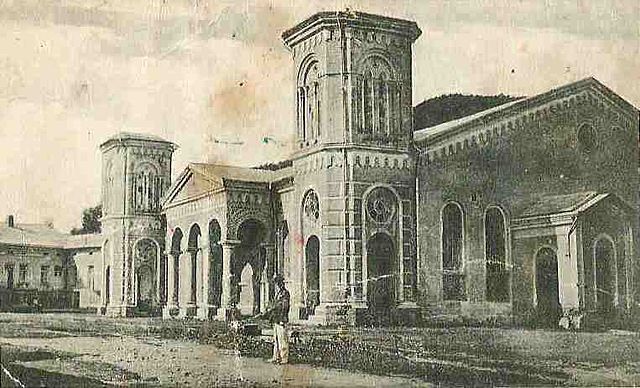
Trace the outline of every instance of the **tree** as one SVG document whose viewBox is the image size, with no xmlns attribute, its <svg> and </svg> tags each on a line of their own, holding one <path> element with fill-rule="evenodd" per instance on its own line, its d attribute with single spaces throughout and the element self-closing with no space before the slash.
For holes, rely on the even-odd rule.
<svg viewBox="0 0 640 388">
<path fill-rule="evenodd" d="M 426 100 L 414 107 L 414 130 L 417 130 L 434 126 L 446 122 L 477 113 L 521 98 L 502 94 L 490 96 L 474 95 L 464 95 L 456 94 L 443 95 Z"/>
<path fill-rule="evenodd" d="M 73 235 L 77 235 L 96 233 L 101 233 L 101 222 L 100 220 L 102 216 L 102 205 L 100 204 L 96 206 L 89 208 L 83 210 L 82 219 L 82 228 L 74 228 L 69 232 Z"/>
</svg>

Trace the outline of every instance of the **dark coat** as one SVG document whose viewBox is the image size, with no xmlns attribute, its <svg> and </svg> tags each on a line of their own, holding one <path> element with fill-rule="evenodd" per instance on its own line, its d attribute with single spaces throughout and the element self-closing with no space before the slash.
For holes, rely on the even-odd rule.
<svg viewBox="0 0 640 388">
<path fill-rule="evenodd" d="M 289 314 L 290 306 L 290 292 L 285 288 L 281 288 L 278 292 L 272 305 L 268 310 L 266 314 L 272 323 L 287 323 Z"/>
</svg>

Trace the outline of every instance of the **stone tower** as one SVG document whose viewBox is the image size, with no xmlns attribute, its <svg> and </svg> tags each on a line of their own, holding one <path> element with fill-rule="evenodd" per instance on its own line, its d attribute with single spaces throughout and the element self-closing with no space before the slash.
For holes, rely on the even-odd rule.
<svg viewBox="0 0 640 388">
<path fill-rule="evenodd" d="M 367 311 L 382 309 L 386 313 L 396 313 L 401 308 L 414 306 L 416 270 L 415 257 L 415 168 L 412 153 L 412 44 L 422 32 L 414 22 L 348 11 L 318 13 L 282 34 L 283 40 L 293 54 L 295 78 L 297 145 L 293 158 L 295 190 L 294 208 L 288 209 L 297 221 L 288 227 L 294 231 L 298 243 L 291 245 L 293 305 L 298 307 L 300 315 L 328 323 L 346 311 L 356 311 L 356 319 Z"/>
<path fill-rule="evenodd" d="M 161 216 L 161 199 L 169 188 L 171 181 L 171 160 L 175 145 L 156 136 L 132 133 L 119 133 L 100 145 L 102 156 L 102 203 L 103 207 L 102 230 L 104 241 L 102 249 L 103 261 L 103 270 L 101 288 L 101 308 L 99 313 L 114 316 L 129 316 L 137 313 L 146 314 L 156 314 L 166 297 L 161 285 L 165 276 L 164 249 L 164 222 Z"/>
</svg>

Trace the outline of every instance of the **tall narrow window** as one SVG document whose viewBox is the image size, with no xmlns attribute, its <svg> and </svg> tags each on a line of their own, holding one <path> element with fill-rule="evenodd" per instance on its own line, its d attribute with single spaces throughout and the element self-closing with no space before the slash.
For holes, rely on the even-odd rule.
<svg viewBox="0 0 640 388">
<path fill-rule="evenodd" d="M 442 255 L 443 277 L 443 298 L 446 300 L 462 300 L 466 299 L 465 284 L 463 270 L 463 214 L 460 206 L 454 203 L 449 203 L 444 208 L 442 212 Z"/>
<path fill-rule="evenodd" d="M 377 82 L 376 101 L 377 105 L 378 117 L 378 121 L 377 130 L 379 134 L 388 134 L 388 110 L 389 106 L 388 89 L 388 85 L 386 76 L 383 72 Z"/>
<path fill-rule="evenodd" d="M 384 137 L 396 132 L 399 126 L 400 108 L 400 104 L 399 91 L 401 87 L 401 82 L 395 78 L 394 72 L 390 64 L 382 58 L 375 57 L 367 60 L 363 67 L 363 73 L 362 90 L 356 90 L 356 92 L 361 94 L 362 103 L 354 105 L 354 109 L 359 109 L 358 112 L 362 118 L 362 126 L 356 125 L 360 132 L 366 134 L 377 134 L 376 138 Z"/>
<path fill-rule="evenodd" d="M 134 190 L 133 189 L 134 199 L 134 206 L 137 211 L 145 212 L 156 211 L 159 206 L 159 201 L 161 194 L 162 180 L 158 175 L 156 169 L 151 165 L 146 163 L 139 166 L 136 170 L 133 180 Z"/>
<path fill-rule="evenodd" d="M 320 91 L 319 82 L 316 80 L 313 85 L 314 89 L 315 112 L 316 112 L 315 116 L 315 120 L 314 124 L 315 128 L 315 137 L 320 137 L 320 127 L 321 121 L 320 123 L 321 114 L 320 116 L 321 108 L 321 104 Z"/>
<path fill-rule="evenodd" d="M 26 283 L 27 279 L 27 276 L 28 268 L 27 264 L 20 264 L 19 267 L 19 283 L 23 283 L 22 284 Z"/>
<path fill-rule="evenodd" d="M 87 288 L 92 291 L 96 290 L 95 289 L 95 277 L 94 272 L 95 270 L 93 265 L 89 265 L 87 268 Z"/>
<path fill-rule="evenodd" d="M 506 264 L 506 240 L 505 221 L 502 213 L 497 207 L 490 207 L 485 214 L 485 249 L 486 271 L 486 297 L 488 301 L 497 302 L 507 302 L 509 299 L 509 276 Z"/>
<path fill-rule="evenodd" d="M 369 71 L 365 73 L 363 83 L 363 95 L 364 123 L 364 127 L 363 129 L 364 133 L 373 133 L 373 84 L 372 73 Z"/>
<path fill-rule="evenodd" d="M 313 91 L 311 85 L 305 85 L 306 103 L 305 112 L 306 110 L 306 117 L 305 121 L 306 125 L 305 132 L 308 140 L 315 138 L 314 123 L 315 121 L 313 108 L 315 104 Z"/>
<path fill-rule="evenodd" d="M 394 90 L 393 94 L 394 98 L 393 108 L 392 111 L 394 115 L 393 118 L 393 129 L 395 133 L 399 133 L 402 127 L 402 88 L 400 83 L 396 83 L 394 86 Z"/>
<path fill-rule="evenodd" d="M 49 282 L 49 266 L 41 266 L 40 281 L 41 285 L 44 286 L 48 286 Z"/>
<path fill-rule="evenodd" d="M 298 87 L 298 99 L 297 103 L 298 125 L 298 130 L 300 139 L 305 140 L 306 138 L 304 131 L 305 125 L 305 94 L 304 87 Z"/>
<path fill-rule="evenodd" d="M 108 162 L 104 171 L 105 176 L 104 177 L 104 191 L 103 206 L 103 210 L 104 216 L 111 212 L 111 204 L 112 200 L 111 196 L 113 195 L 113 180 L 114 182 L 113 173 L 113 167 L 111 162 Z"/>
<path fill-rule="evenodd" d="M 389 134 L 394 134 L 398 132 L 397 119 L 398 113 L 396 108 L 398 100 L 396 95 L 397 91 L 397 85 L 393 82 L 389 82 L 387 85 L 387 91 L 389 107 L 390 107 L 389 112 L 389 126 L 388 130 Z"/>
<path fill-rule="evenodd" d="M 320 127 L 321 119 L 320 115 L 321 109 L 321 87 L 319 75 L 318 62 L 314 62 L 306 67 L 302 77 L 299 81 L 297 106 L 298 118 L 298 131 L 300 136 L 300 140 L 305 143 L 310 140 L 316 140 L 320 135 Z"/>
</svg>

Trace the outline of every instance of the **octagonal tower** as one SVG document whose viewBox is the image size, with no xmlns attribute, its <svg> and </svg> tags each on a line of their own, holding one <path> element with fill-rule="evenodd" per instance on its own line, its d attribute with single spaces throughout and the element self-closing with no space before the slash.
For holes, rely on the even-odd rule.
<svg viewBox="0 0 640 388">
<path fill-rule="evenodd" d="M 156 136 L 133 133 L 118 133 L 100 145 L 102 155 L 102 198 L 103 212 L 102 225 L 104 240 L 102 251 L 103 258 L 101 290 L 101 307 L 98 312 L 111 316 L 150 315 L 159 314 L 161 305 L 166 301 L 166 292 L 161 285 L 165 276 L 164 249 L 164 222 L 161 216 L 161 199 L 169 188 L 171 181 L 171 165 L 172 153 L 177 148 L 174 144 Z"/>
<path fill-rule="evenodd" d="M 288 193 L 290 226 L 296 241 L 292 246 L 290 280 L 296 315 L 329 324 L 347 309 L 361 313 L 376 310 L 383 315 L 391 315 L 408 306 L 414 306 L 416 266 L 415 261 L 415 173 L 412 152 L 412 44 L 422 32 L 414 22 L 357 12 L 320 12 L 282 34 L 283 40 L 292 53 L 294 65 L 297 146 L 293 158 L 295 193 Z"/>
</svg>

